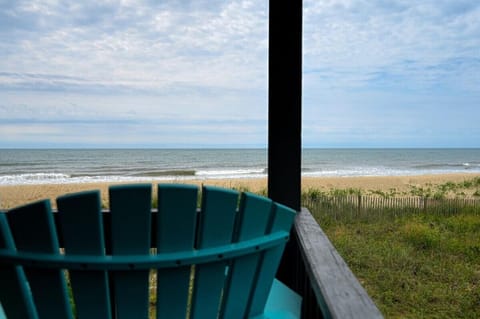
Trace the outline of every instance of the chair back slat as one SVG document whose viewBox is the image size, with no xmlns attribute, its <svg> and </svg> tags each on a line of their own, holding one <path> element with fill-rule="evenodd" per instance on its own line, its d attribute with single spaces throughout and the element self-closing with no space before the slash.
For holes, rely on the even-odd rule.
<svg viewBox="0 0 480 319">
<path fill-rule="evenodd" d="M 37 312 L 33 302 L 32 296 L 29 288 L 22 268 L 17 266 L 0 263 L 0 281 L 1 285 L 0 294 L 0 299 L 4 309 L 7 318 L 38 318 Z M 14 241 L 10 231 L 5 213 L 0 213 L 0 249 L 15 249 Z M 2 317 L 0 311 L 0 318 Z"/>
<path fill-rule="evenodd" d="M 239 195 L 236 191 L 205 186 L 202 190 L 202 204 L 198 229 L 197 246 L 198 249 L 213 247 L 219 245 L 230 243 L 232 239 L 236 215 L 237 204 Z M 222 292 L 225 285 L 225 280 L 227 273 L 227 263 L 221 260 L 221 256 L 219 256 L 219 262 L 199 265 L 195 266 L 195 276 L 191 315 L 194 319 L 199 318 L 216 318 L 220 309 L 220 305 Z"/>
<path fill-rule="evenodd" d="M 222 188 L 206 186 L 202 188 L 201 208 L 197 206 L 199 190 L 195 185 L 158 184 L 158 210 L 152 209 L 152 186 L 147 184 L 109 186 L 110 211 L 102 211 L 100 191 L 89 191 L 57 197 L 58 213 L 52 214 L 49 201 L 40 201 L 0 214 L 0 318 L 4 318 L 2 307 L 9 319 L 22 318 L 96 318 L 100 319 L 149 318 L 156 312 L 156 318 L 183 319 L 214 318 L 225 319 L 299 317 L 301 298 L 274 278 L 296 213 L 292 210 L 259 195 L 239 192 Z"/>
<path fill-rule="evenodd" d="M 71 195 L 67 195 L 57 198 L 57 204 L 60 223 L 65 251 L 65 255 L 78 255 L 105 256 L 105 249 L 102 218 L 101 213 L 101 206 L 100 193 L 97 191 L 90 191 Z M 89 271 L 91 270 L 79 271 L 71 270 L 69 272 L 76 312 L 78 318 L 111 318 L 111 309 L 109 293 L 109 287 L 107 273 L 104 271 Z"/>
<path fill-rule="evenodd" d="M 250 306 L 250 316 L 256 316 L 263 313 L 276 273 L 285 247 L 285 243 L 266 251 L 263 255 L 260 266 L 256 284 L 254 284 L 254 291 L 251 305 Z M 295 213 L 292 209 L 274 202 L 274 210 L 272 223 L 270 228 L 266 233 L 271 233 L 282 230 L 290 230 L 292 224 L 295 217 Z"/>
<path fill-rule="evenodd" d="M 14 239 L 17 251 L 58 254 L 59 250 L 58 240 L 49 201 L 45 200 L 17 208 L 10 211 L 7 215 L 8 222 Z M 70 303 L 67 292 L 67 286 L 63 270 L 58 269 L 40 269 L 28 267 L 24 267 L 24 271 L 29 283 L 38 312 L 39 318 L 72 318 L 72 313 Z"/>
<path fill-rule="evenodd" d="M 112 255 L 146 255 L 150 254 L 151 241 L 151 208 L 152 190 L 150 184 L 140 184 L 136 185 L 123 185 L 113 186 L 109 188 L 111 217 Z M 115 302 L 116 307 L 115 311 L 116 318 L 120 319 L 127 318 L 148 318 L 149 304 L 149 270 L 135 270 L 132 264 L 132 270 L 126 271 L 114 271 L 112 276 Z"/>
<path fill-rule="evenodd" d="M 255 279 L 261 255 L 260 252 L 257 254 L 244 256 L 234 259 L 230 266 L 230 273 L 229 280 L 224 295 L 224 303 L 221 315 L 221 318 L 244 318 L 248 310 L 249 301 L 253 292 L 253 283 Z M 241 197 L 237 227 L 235 242 L 247 240 L 259 237 L 265 234 L 270 223 L 272 208 L 272 200 L 249 193 L 243 193 Z"/>
<path fill-rule="evenodd" d="M 197 207 L 198 187 L 190 185 L 158 185 L 158 192 L 157 236 L 156 248 L 158 253 L 162 253 L 191 250 L 194 248 L 195 236 L 195 231 L 197 216 Z M 192 269 L 190 265 L 187 266 L 170 269 L 159 269 L 157 272 L 157 318 L 169 318 L 173 319 L 177 318 L 186 319 L 188 304 Z"/>
</svg>

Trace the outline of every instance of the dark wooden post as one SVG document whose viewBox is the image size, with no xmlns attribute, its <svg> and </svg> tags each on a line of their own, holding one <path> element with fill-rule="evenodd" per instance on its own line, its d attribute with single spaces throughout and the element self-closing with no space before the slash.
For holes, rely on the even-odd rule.
<svg viewBox="0 0 480 319">
<path fill-rule="evenodd" d="M 268 101 L 269 105 L 268 156 L 268 196 L 272 199 L 299 211 L 301 195 L 301 117 L 302 87 L 302 0 L 269 0 L 269 78 Z"/>
<path fill-rule="evenodd" d="M 268 136 L 268 196 L 273 200 L 299 211 L 301 204 L 301 128 L 302 76 L 302 0 L 269 0 L 269 81 L 268 98 L 269 108 L 268 119 L 269 123 Z M 296 277 L 301 259 L 296 236 L 293 232 L 290 240 L 287 245 L 276 277 L 299 293 L 301 287 L 297 287 L 300 282 Z"/>
</svg>

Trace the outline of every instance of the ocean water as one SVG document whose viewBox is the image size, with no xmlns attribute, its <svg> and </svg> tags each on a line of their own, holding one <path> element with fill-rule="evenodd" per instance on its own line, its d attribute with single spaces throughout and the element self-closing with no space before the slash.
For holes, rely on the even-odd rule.
<svg viewBox="0 0 480 319">
<path fill-rule="evenodd" d="M 127 181 L 158 181 L 194 179 L 225 179 L 265 177 L 267 172 L 267 150 L 263 149 L 0 149 L 0 185 L 74 183 Z M 307 176 L 386 176 L 449 173 L 480 172 L 480 149 L 304 149 L 302 153 L 302 175 Z"/>
</svg>

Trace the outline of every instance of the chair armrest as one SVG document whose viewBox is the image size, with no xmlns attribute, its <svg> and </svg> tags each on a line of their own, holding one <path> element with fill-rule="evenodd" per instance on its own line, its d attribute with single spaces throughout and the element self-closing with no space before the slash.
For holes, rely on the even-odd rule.
<svg viewBox="0 0 480 319">
<path fill-rule="evenodd" d="M 45 268 L 79 270 L 136 270 L 158 268 L 173 268 L 187 265 L 208 263 L 211 262 L 231 259 L 239 256 L 257 253 L 288 241 L 289 237 L 289 233 L 285 231 L 280 231 L 257 238 L 210 248 L 170 253 L 165 253 L 146 255 L 130 255 L 126 256 L 120 255 L 93 256 L 87 255 L 72 255 L 37 253 L 26 252 L 9 249 L 0 249 L 0 263 L 19 265 L 35 268 Z"/>
</svg>

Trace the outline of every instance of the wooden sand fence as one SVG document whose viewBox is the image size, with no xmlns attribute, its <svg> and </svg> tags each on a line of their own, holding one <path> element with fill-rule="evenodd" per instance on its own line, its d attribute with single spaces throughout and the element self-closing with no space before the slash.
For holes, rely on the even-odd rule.
<svg viewBox="0 0 480 319">
<path fill-rule="evenodd" d="M 409 214 L 430 213 L 447 215 L 456 214 L 467 209 L 471 210 L 480 211 L 480 199 L 462 198 L 463 199 L 442 198 L 438 199 L 434 198 L 416 197 L 391 197 L 352 195 L 335 196 L 329 195 L 320 194 L 312 196 L 305 196 L 302 200 L 302 205 L 310 209 L 313 215 L 317 218 L 333 218 L 333 220 L 354 218 L 357 219 L 361 218 L 368 219 L 389 218 Z"/>
</svg>

